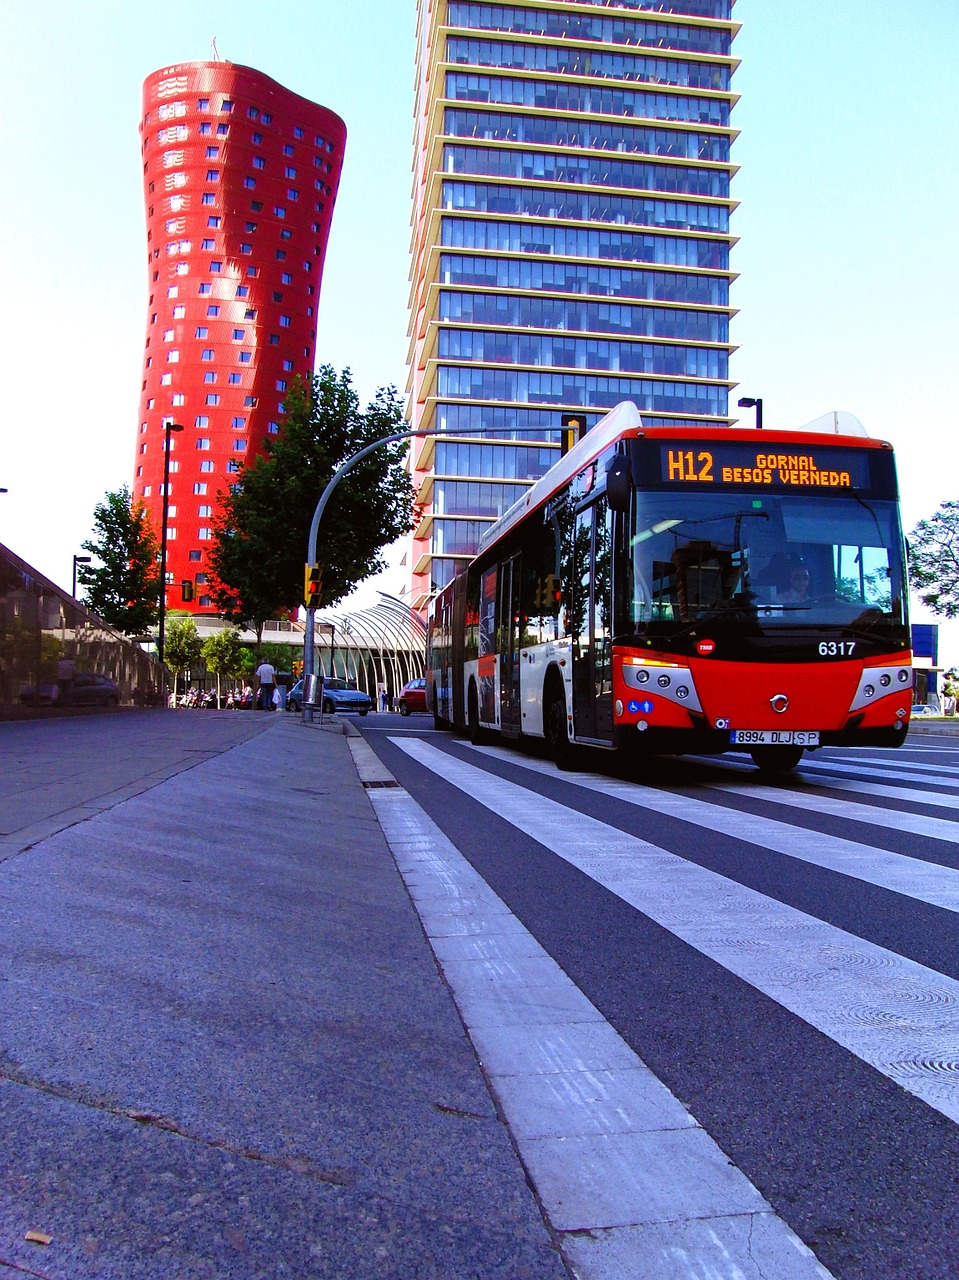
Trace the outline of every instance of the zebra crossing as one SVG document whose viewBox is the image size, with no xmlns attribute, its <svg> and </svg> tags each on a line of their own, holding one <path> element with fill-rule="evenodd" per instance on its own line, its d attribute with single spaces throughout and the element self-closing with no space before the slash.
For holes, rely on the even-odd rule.
<svg viewBox="0 0 959 1280">
<path fill-rule="evenodd" d="M 442 735 L 391 735 L 383 753 L 404 787 L 370 795 L 541 1200 L 575 1272 L 586 1280 L 671 1277 L 940 1276 L 959 1274 L 959 1220 L 955 1206 L 928 1218 L 931 1189 L 959 1176 L 959 822 L 955 821 L 958 755 L 943 750 L 941 765 L 872 755 L 818 758 L 788 782 L 767 788 L 746 777 L 737 758 L 678 763 L 674 780 L 661 769 L 647 786 L 588 772 L 559 775 L 551 764 L 499 747 L 471 747 Z M 736 1041 L 738 1025 L 707 1007 L 714 996 L 718 1008 L 736 1012 L 778 1083 L 758 1080 L 744 1050 L 729 1051 L 731 1080 L 703 1087 L 697 1078 L 698 1041 L 676 1060 L 677 1022 L 685 1000 L 703 1037 Z M 621 999 L 598 975 L 601 940 L 577 939 L 576 902 L 589 920 L 613 919 L 643 1012 L 637 1032 Z M 832 1168 L 823 1181 L 843 1180 L 833 1224 L 824 1197 L 810 1189 L 808 1205 L 790 1188 L 810 1175 L 807 1166 Z M 891 1163 L 904 1142 L 922 1151 L 922 1169 L 869 1170 L 869 1156 Z M 798 1096 L 799 1082 L 826 1074 L 828 1099 Z M 803 1135 L 803 1112 L 826 1115 L 822 1133 Z M 754 1123 L 748 1103 L 759 1120 L 745 1138 L 722 1117 L 742 1109 L 744 1131 Z M 774 1055 L 784 1043 L 794 1045 L 795 1071 L 786 1072 Z M 670 1002 L 645 994 L 670 973 Z M 862 1120 L 864 1109 L 882 1118 L 882 1134 Z M 940 1241 L 938 1254 L 917 1242 L 931 1231 Z M 450 815 L 461 801 L 468 811 L 458 828 Z M 756 1026 L 768 1025 L 770 1042 L 758 1044 Z M 882 1228 L 855 1217 L 881 1214 Z"/>
</svg>

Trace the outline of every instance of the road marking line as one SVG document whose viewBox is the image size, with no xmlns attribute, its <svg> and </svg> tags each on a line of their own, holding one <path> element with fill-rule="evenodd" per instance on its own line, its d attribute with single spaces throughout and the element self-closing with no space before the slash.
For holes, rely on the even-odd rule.
<svg viewBox="0 0 959 1280">
<path fill-rule="evenodd" d="M 959 1122 L 959 1074 L 941 1067 L 954 1061 L 959 1025 L 959 982 L 653 845 L 418 741 L 405 740 L 396 744 L 413 758 L 569 863 L 715 962 L 753 986 L 949 1118 Z M 563 775 L 564 784 L 583 785 L 583 776 Z M 508 758 L 524 769 L 531 762 Z"/>
<path fill-rule="evenodd" d="M 747 842 L 950 911 L 959 911 L 959 870 L 780 821 L 679 794 L 665 792 L 637 783 L 620 783 L 589 772 L 566 775 L 571 783 L 633 805 Z M 857 817 L 856 809 L 867 807 L 810 795 L 775 790 L 769 794 L 770 801 L 817 809 L 840 816 Z M 900 829 L 959 843 L 959 824 L 917 816 L 912 826 L 904 824 Z M 501 748 L 486 747 L 473 749 L 509 761 L 540 775 L 555 775 L 554 765 L 521 758 Z M 895 828 L 895 815 L 870 808 L 868 821 Z M 709 784 L 711 788 L 757 797 L 757 790 L 728 784 Z"/>
<path fill-rule="evenodd" d="M 399 788 L 368 793 L 545 1211 L 582 1280 L 662 1280 L 682 1264 L 685 1273 L 758 1280 L 772 1274 L 783 1280 L 830 1280 L 830 1275 L 672 1094 L 629 1047 L 410 796 Z"/>
<path fill-rule="evenodd" d="M 901 782 L 901 786 L 889 790 L 902 799 L 903 792 L 922 782 L 932 786 L 947 787 L 956 777 L 956 769 L 944 768 L 940 771 L 947 776 L 939 776 L 929 771 L 932 766 L 924 766 L 921 773 L 912 773 L 891 767 L 883 767 L 873 762 L 861 766 L 806 757 L 800 767 L 802 776 L 820 778 L 830 778 L 835 774 L 858 774 L 872 772 L 874 777 Z M 755 774 L 755 767 L 745 761 L 725 756 L 721 757 L 691 756 L 686 758 L 734 769 L 738 772 L 746 771 Z M 938 792 L 939 797 L 945 793 Z M 848 785 L 858 785 L 854 782 Z"/>
<path fill-rule="evenodd" d="M 802 780 L 812 782 L 831 791 L 847 791 L 856 792 L 860 795 L 877 796 L 884 800 L 910 800 L 914 804 L 923 805 L 930 809 L 945 809 L 950 813 L 955 813 L 959 805 L 959 796 L 947 796 L 941 791 L 930 791 L 926 796 L 914 790 L 907 791 L 901 786 L 883 786 L 881 782 L 848 782 L 845 778 L 813 777 L 804 771 Z M 778 793 L 775 787 L 765 787 L 759 781 L 751 790 L 760 791 L 771 799 Z M 697 785 L 712 787 L 726 787 L 726 782 L 704 782 Z M 884 815 L 890 810 L 878 809 L 872 811 Z M 870 809 L 870 805 L 863 805 L 862 809 Z M 862 822 L 868 822 L 869 818 L 861 818 Z M 885 827 L 885 819 L 881 824 Z"/>
<path fill-rule="evenodd" d="M 959 823 L 900 810 L 886 809 L 822 795 L 811 791 L 794 791 L 783 788 L 774 789 L 721 782 L 710 782 L 703 785 L 711 789 L 822 813 L 827 815 L 874 825 L 953 843 L 959 843 Z M 901 791 L 890 788 L 839 781 L 826 783 L 829 787 L 861 794 L 884 795 L 888 798 L 903 799 Z M 959 799 L 930 801 L 914 796 L 916 803 L 930 804 L 956 812 Z"/>
</svg>

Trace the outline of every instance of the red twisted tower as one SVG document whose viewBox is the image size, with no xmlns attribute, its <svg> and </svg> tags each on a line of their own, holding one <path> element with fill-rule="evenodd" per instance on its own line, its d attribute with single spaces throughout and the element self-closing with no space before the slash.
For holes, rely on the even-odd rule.
<svg viewBox="0 0 959 1280">
<path fill-rule="evenodd" d="M 280 428 L 284 393 L 297 373 L 307 380 L 315 365 L 316 318 L 323 264 L 346 142 L 346 124 L 332 112 L 288 90 L 254 69 L 225 62 L 187 62 L 161 69 L 145 79 L 140 129 L 147 224 L 149 297 L 133 493 L 150 508 L 157 530 L 162 525 L 165 428 L 171 420 L 185 429 L 170 435 L 166 578 L 166 607 L 187 607 L 198 613 L 214 611 L 206 589 L 206 561 L 219 494 L 226 490 L 242 462 L 248 462 Z"/>
</svg>

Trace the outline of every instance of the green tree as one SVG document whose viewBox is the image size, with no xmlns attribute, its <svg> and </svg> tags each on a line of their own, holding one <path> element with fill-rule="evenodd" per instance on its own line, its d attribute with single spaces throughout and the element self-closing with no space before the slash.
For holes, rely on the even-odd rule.
<svg viewBox="0 0 959 1280">
<path fill-rule="evenodd" d="M 959 500 L 944 501 L 928 520 L 920 520 L 909 536 L 909 564 L 911 585 L 923 603 L 936 613 L 949 618 L 959 617 Z"/>
<path fill-rule="evenodd" d="M 198 664 L 202 655 L 202 643 L 198 634 L 195 622 L 190 617 L 178 617 L 170 620 L 166 628 L 164 648 L 164 664 L 174 672 L 174 704 L 176 703 L 178 676 Z"/>
<path fill-rule="evenodd" d="M 293 609 L 302 604 L 303 570 L 311 521 L 324 487 L 341 464 L 368 444 L 403 429 L 402 404 L 394 387 L 383 388 L 363 413 L 348 370 L 340 374 L 325 365 L 306 387 L 298 378 L 285 397 L 285 414 L 280 435 L 265 442 L 268 453 L 242 469 L 229 494 L 221 494 L 221 514 L 215 525 L 210 564 L 214 577 L 210 590 L 216 604 L 231 621 L 251 623 L 261 641 L 263 622 L 280 612 Z M 333 604 L 349 593 L 361 580 L 385 567 L 382 550 L 412 527 L 412 482 L 402 464 L 408 445 L 404 441 L 376 449 L 340 482 L 325 511 L 318 544 L 318 558 L 323 565 L 323 604 Z"/>
<path fill-rule="evenodd" d="M 243 649 L 238 632 L 234 627 L 213 633 L 202 645 L 201 654 L 208 670 L 216 676 L 217 688 L 217 704 L 218 708 L 222 705 L 221 692 L 221 678 L 234 679 L 243 672 Z"/>
<path fill-rule="evenodd" d="M 78 566 L 78 579 L 84 590 L 84 602 L 111 627 L 125 635 L 144 635 L 157 622 L 160 592 L 159 543 L 143 501 L 132 499 L 129 488 L 125 486 L 114 492 L 108 492 L 94 511 L 94 537 L 82 543 L 82 548 L 93 555 L 100 564 Z"/>
</svg>

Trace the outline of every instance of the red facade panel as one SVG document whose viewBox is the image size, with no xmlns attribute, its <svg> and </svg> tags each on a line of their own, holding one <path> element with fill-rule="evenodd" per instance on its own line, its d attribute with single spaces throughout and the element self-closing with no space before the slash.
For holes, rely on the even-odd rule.
<svg viewBox="0 0 959 1280">
<path fill-rule="evenodd" d="M 185 428 L 171 435 L 166 607 L 215 612 L 206 591 L 210 539 L 220 494 L 226 491 L 240 463 L 249 462 L 280 427 L 284 392 L 297 374 L 308 379 L 315 366 L 316 317 L 323 265 L 346 140 L 346 126 L 336 114 L 295 94 L 254 69 L 225 62 L 189 62 L 164 68 L 145 79 L 140 127 L 147 226 L 149 297 L 133 493 L 148 504 L 158 533 L 162 522 L 165 423 L 172 420 Z M 181 582 L 193 586 L 193 603 L 182 602 Z"/>
</svg>

